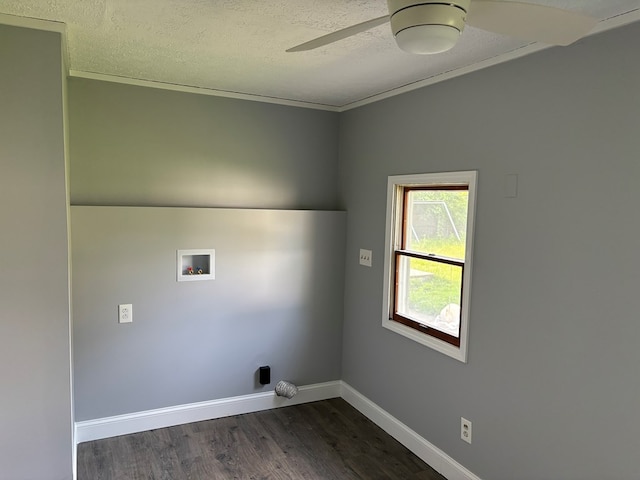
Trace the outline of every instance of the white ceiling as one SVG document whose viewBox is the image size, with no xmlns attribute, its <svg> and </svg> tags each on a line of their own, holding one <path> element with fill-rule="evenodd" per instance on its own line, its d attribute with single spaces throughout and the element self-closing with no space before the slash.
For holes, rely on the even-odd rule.
<svg viewBox="0 0 640 480">
<path fill-rule="evenodd" d="M 180 86 L 206 89 L 205 93 L 229 95 L 338 110 L 342 110 L 413 88 L 535 51 L 545 47 L 467 27 L 457 45 L 450 51 L 439 55 L 421 56 L 407 54 L 397 49 L 387 24 L 311 52 L 285 53 L 287 48 L 332 31 L 388 13 L 385 0 L 84 0 L 0 0 L 0 14 L 63 22 L 65 26 L 71 75 L 127 81 L 147 81 L 164 83 L 173 88 Z M 640 20 L 640 0 L 532 0 L 531 2 L 584 12 L 601 20 L 594 32 Z"/>
</svg>

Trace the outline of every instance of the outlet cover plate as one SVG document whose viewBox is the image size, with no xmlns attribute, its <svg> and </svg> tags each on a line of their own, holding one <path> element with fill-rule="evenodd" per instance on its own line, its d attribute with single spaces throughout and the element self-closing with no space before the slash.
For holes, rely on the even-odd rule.
<svg viewBox="0 0 640 480">
<path fill-rule="evenodd" d="M 472 443 L 472 422 L 468 420 L 463 417 L 461 417 L 461 439 L 466 442 L 470 444 Z"/>
<path fill-rule="evenodd" d="M 118 319 L 119 323 L 132 323 L 133 320 L 132 315 L 132 304 L 119 304 L 118 307 Z"/>
</svg>

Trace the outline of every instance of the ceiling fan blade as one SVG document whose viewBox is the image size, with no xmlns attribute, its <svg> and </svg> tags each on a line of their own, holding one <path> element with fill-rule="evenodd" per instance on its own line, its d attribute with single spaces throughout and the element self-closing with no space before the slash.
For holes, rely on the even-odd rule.
<svg viewBox="0 0 640 480">
<path fill-rule="evenodd" d="M 467 24 L 488 31 L 508 35 L 525 40 L 536 41 L 552 45 L 568 45 L 589 33 L 599 20 L 577 12 L 535 4 L 497 0 L 472 0 L 467 15 Z"/>
<path fill-rule="evenodd" d="M 379 17 L 369 20 L 322 36 L 301 44 L 286 50 L 286 52 L 295 52 L 312 50 L 357 34 L 378 26 L 389 21 L 389 15 Z"/>
</svg>

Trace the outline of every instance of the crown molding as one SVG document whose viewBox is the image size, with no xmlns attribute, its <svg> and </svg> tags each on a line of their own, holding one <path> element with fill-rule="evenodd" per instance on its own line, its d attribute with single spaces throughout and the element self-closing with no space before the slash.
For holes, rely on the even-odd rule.
<svg viewBox="0 0 640 480">
<path fill-rule="evenodd" d="M 296 107 L 336 112 L 340 109 L 335 106 L 285 99 L 281 98 L 247 94 L 236 92 L 183 85 L 164 82 L 154 81 L 100 73 L 75 70 L 69 70 L 69 77 L 82 78 L 131 85 L 188 93 L 221 97 L 275 104 Z"/>
<path fill-rule="evenodd" d="M 338 111 L 343 112 L 376 102 L 437 83 L 473 72 L 515 59 L 549 48 L 553 48 L 553 46 L 537 43 L 532 43 L 516 49 L 460 68 L 456 68 L 446 72 L 371 96 L 339 107 Z M 586 38 L 590 36 L 633 23 L 640 20 L 640 9 L 635 9 L 628 12 L 600 21 L 593 30 Z"/>
<path fill-rule="evenodd" d="M 57 32 L 62 34 L 66 34 L 66 23 L 35 18 L 12 15 L 0 13 L 0 24 L 18 27 Z"/>
</svg>

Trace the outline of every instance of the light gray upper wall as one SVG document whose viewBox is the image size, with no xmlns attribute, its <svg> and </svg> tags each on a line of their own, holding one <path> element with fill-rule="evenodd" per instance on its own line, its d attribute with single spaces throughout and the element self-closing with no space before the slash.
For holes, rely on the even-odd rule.
<svg viewBox="0 0 640 480">
<path fill-rule="evenodd" d="M 71 203 L 75 205 L 187 206 L 296 209 L 335 209 L 338 202 L 337 132 L 338 114 L 334 113 L 233 99 L 192 94 L 75 78 L 69 82 L 70 104 Z"/>
<path fill-rule="evenodd" d="M 67 228 L 64 163 L 61 45 L 60 34 L 0 25 L 0 273 L 0 304 L 2 308 L 0 321 L 0 480 L 43 479 L 66 480 L 72 477 L 72 434 L 70 368 L 70 341 Z"/>
<path fill-rule="evenodd" d="M 640 42 L 639 24 L 584 39 L 574 46 L 552 49 L 342 114 L 340 152 L 343 204 L 349 210 L 342 378 L 483 479 L 640 479 L 638 463 L 640 416 L 635 413 L 640 403 L 638 293 L 640 258 L 637 252 L 640 223 L 637 194 L 640 177 L 640 64 L 636 50 Z M 478 169 L 479 173 L 473 289 L 471 303 L 469 363 L 465 365 L 380 327 L 387 175 Z M 468 445 L 459 439 L 460 415 L 473 422 L 473 445 Z M 504 198 L 504 175 L 518 174 L 518 198 Z M 357 266 L 357 248 L 373 248 L 373 269 Z"/>
</svg>

